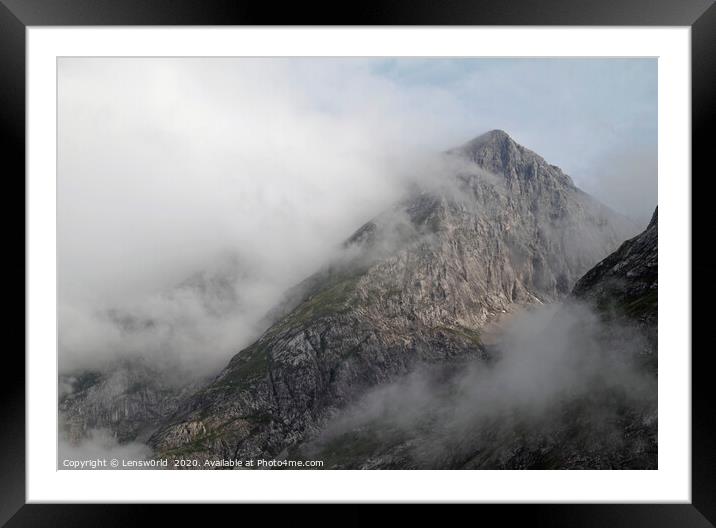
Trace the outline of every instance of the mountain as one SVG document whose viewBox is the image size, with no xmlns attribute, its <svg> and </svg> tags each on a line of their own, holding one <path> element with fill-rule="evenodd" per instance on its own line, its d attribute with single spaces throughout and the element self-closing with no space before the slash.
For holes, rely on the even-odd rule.
<svg viewBox="0 0 716 528">
<path fill-rule="evenodd" d="M 549 303 L 567 296 L 578 279 L 635 231 L 629 222 L 577 188 L 566 174 L 500 131 L 491 131 L 445 154 L 443 161 L 450 174 L 414 190 L 407 198 L 360 228 L 346 240 L 343 257 L 307 279 L 288 294 L 286 303 L 274 311 L 277 320 L 250 346 L 239 352 L 213 381 L 185 400 L 148 441 L 158 457 L 187 456 L 198 459 L 287 457 L 308 440 L 319 434 L 331 418 L 374 388 L 389 384 L 426 366 L 458 367 L 468 361 L 489 362 L 494 359 L 481 334 L 489 323 L 521 306 Z"/>
</svg>

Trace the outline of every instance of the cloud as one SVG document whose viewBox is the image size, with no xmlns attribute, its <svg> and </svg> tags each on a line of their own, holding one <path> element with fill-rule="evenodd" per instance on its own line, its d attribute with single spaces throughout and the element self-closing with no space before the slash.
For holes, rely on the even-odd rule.
<svg viewBox="0 0 716 528">
<path fill-rule="evenodd" d="M 67 296 L 112 295 L 141 292 L 158 282 L 168 285 L 183 279 L 189 270 L 199 269 L 212 254 L 227 247 L 240 248 L 242 255 L 282 277 L 304 274 L 322 260 L 322 254 L 348 230 L 391 198 L 391 181 L 381 159 L 381 126 L 343 119 L 310 108 L 293 86 L 290 73 L 269 64 L 246 62 L 235 64 L 219 61 L 100 61 L 69 61 L 60 65 L 60 111 L 59 210 L 60 285 Z"/>
<path fill-rule="evenodd" d="M 622 211 L 633 219 L 642 227 L 647 226 L 657 202 L 657 192 L 656 177 L 658 170 L 657 150 L 655 145 L 649 146 L 632 147 L 626 146 L 616 147 L 594 163 L 590 168 L 584 170 L 583 189 L 618 211 Z"/>
<path fill-rule="evenodd" d="M 574 437 L 586 436 L 604 461 L 614 452 L 628 453 L 644 450 L 642 436 L 624 449 L 625 436 L 645 435 L 656 419 L 656 377 L 643 368 L 645 338 L 636 328 L 616 323 L 607 324 L 586 305 L 571 302 L 566 305 L 547 305 L 527 308 L 513 317 L 501 333 L 500 341 L 491 351 L 492 361 L 476 360 L 460 365 L 426 366 L 394 382 L 375 388 L 350 407 L 339 413 L 305 449 L 309 456 L 336 456 L 345 463 L 369 464 L 376 460 L 390 461 L 396 455 L 409 460 L 402 467 L 460 467 L 479 453 L 486 466 L 493 467 L 515 455 L 518 449 L 559 450 L 558 458 L 564 463 L 575 452 L 584 457 L 589 455 L 590 446 L 575 448 Z M 350 459 L 352 446 L 362 441 L 374 446 L 355 460 Z M 631 433 L 625 433 L 625 416 Z"/>
</svg>

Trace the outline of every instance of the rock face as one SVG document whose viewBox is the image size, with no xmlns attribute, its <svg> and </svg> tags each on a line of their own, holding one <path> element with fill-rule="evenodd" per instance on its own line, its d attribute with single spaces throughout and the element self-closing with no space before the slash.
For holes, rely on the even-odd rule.
<svg viewBox="0 0 716 528">
<path fill-rule="evenodd" d="M 590 302 L 606 317 L 612 319 L 625 317 L 637 323 L 643 330 L 648 338 L 653 366 L 656 367 L 657 354 L 658 292 L 658 209 L 656 209 L 646 230 L 637 236 L 625 242 L 613 253 L 598 264 L 576 283 L 573 292 L 574 297 Z"/>
<path fill-rule="evenodd" d="M 136 359 L 116 364 L 102 371 L 84 371 L 76 375 L 62 376 L 60 380 L 66 391 L 60 395 L 59 409 L 66 438 L 71 444 L 78 444 L 94 430 L 107 430 L 120 443 L 145 440 L 156 427 L 157 423 L 165 419 L 177 410 L 180 401 L 197 389 L 197 383 L 181 384 L 168 382 L 165 373 L 158 372 L 155 368 Z"/>
<path fill-rule="evenodd" d="M 148 441 L 159 457 L 186 455 L 196 459 L 289 457 L 303 441 L 318 433 L 330 418 L 370 389 L 396 379 L 423 365 L 448 365 L 469 359 L 490 361 L 490 352 L 480 339 L 480 332 L 490 320 L 518 305 L 554 301 L 569 293 L 575 281 L 633 232 L 630 224 L 583 192 L 561 170 L 515 142 L 502 131 L 492 131 L 444 155 L 451 175 L 423 188 L 355 232 L 345 243 L 345 258 L 312 276 L 288 294 L 286 304 L 275 311 L 278 320 L 252 345 L 238 353 L 214 381 L 188 398 Z"/>
</svg>

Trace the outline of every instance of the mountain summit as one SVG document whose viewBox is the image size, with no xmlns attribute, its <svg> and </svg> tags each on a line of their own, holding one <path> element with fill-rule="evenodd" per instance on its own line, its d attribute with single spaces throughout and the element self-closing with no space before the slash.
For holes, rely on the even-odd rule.
<svg viewBox="0 0 716 528">
<path fill-rule="evenodd" d="M 569 293 L 578 278 L 612 251 L 632 233 L 630 224 L 575 186 L 568 176 L 533 152 L 514 142 L 507 134 L 496 129 L 448 152 L 447 157 L 460 160 L 447 189 L 418 191 L 356 231 L 346 242 L 346 256 L 299 284 L 275 312 L 275 321 L 255 343 L 238 353 L 212 382 L 186 400 L 149 440 L 158 457 L 185 455 L 198 459 L 287 457 L 300 444 L 319 432 L 328 419 L 371 388 L 390 381 L 427 364 L 449 364 L 470 359 L 490 361 L 490 352 L 480 336 L 486 325 L 521 305 L 554 301 Z"/>
<path fill-rule="evenodd" d="M 514 184 L 518 184 L 519 180 L 525 182 L 533 179 L 556 180 L 566 186 L 574 186 L 573 181 L 556 166 L 548 164 L 541 156 L 517 143 L 505 132 L 501 130 L 493 130 L 479 136 L 459 147 L 448 152 L 467 159 L 486 170 L 501 175 Z"/>
<path fill-rule="evenodd" d="M 519 154 L 519 145 L 503 130 L 496 129 L 478 136 L 469 141 L 461 146 L 451 150 L 451 152 L 464 154 L 473 159 L 473 161 L 478 162 L 480 158 L 479 154 L 487 152 L 499 153 L 504 156 L 506 161 L 511 157 Z"/>
</svg>

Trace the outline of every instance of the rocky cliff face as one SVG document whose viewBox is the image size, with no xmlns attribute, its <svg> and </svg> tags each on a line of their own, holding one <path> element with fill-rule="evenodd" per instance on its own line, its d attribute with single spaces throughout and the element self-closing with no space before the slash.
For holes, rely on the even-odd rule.
<svg viewBox="0 0 716 528">
<path fill-rule="evenodd" d="M 575 298 L 587 301 L 596 307 L 605 318 L 610 319 L 625 318 L 635 322 L 645 333 L 648 338 L 650 362 L 656 367 L 657 355 L 658 296 L 658 208 L 645 231 L 625 242 L 613 253 L 598 264 L 576 283 L 573 292 Z"/>
<path fill-rule="evenodd" d="M 199 459 L 284 457 L 321 430 L 330 419 L 370 389 L 395 380 L 425 365 L 452 365 L 468 359 L 490 361 L 490 352 L 481 339 L 481 331 L 492 319 L 518 305 L 549 302 L 568 294 L 576 280 L 632 233 L 629 223 L 575 187 L 568 176 L 500 131 L 492 131 L 445 155 L 445 161 L 452 169 L 452 175 L 415 193 L 361 228 L 346 241 L 345 257 L 305 281 L 291 292 L 285 305 L 274 312 L 278 320 L 252 345 L 237 354 L 215 380 L 186 400 L 149 440 L 158 456 L 188 456 Z"/>
<path fill-rule="evenodd" d="M 78 444 L 95 430 L 106 430 L 120 443 L 146 440 L 158 424 L 176 411 L 182 399 L 195 392 L 200 384 L 194 381 L 184 384 L 175 379 L 170 382 L 166 372 L 159 372 L 156 367 L 135 359 L 114 364 L 100 371 L 83 371 L 75 375 L 67 375 L 60 378 L 64 390 L 60 397 L 59 406 L 62 428 L 70 444 Z"/>
</svg>

